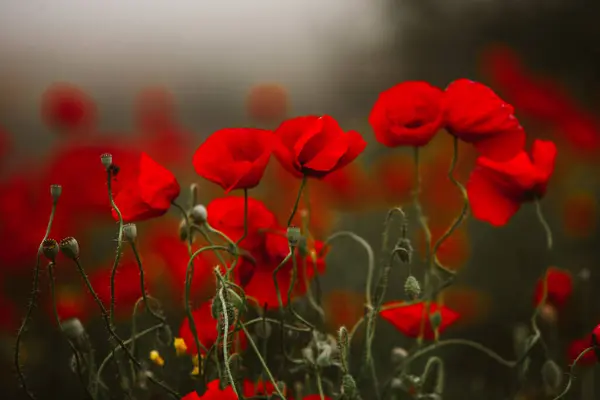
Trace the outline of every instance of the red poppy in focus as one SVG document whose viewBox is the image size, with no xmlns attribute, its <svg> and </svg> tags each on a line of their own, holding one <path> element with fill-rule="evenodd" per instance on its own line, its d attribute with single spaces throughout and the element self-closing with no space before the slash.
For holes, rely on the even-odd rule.
<svg viewBox="0 0 600 400">
<path fill-rule="evenodd" d="M 165 214 L 171 206 L 171 202 L 179 196 L 180 186 L 175 177 L 171 172 L 156 162 L 146 154 L 142 152 L 135 167 L 128 170 L 122 167 L 118 175 L 113 178 L 114 200 L 122 215 L 124 221 L 129 222 L 140 221 L 161 216 Z M 117 211 L 112 209 L 113 218 L 118 219 Z M 115 160 L 118 166 L 119 160 Z"/>
<path fill-rule="evenodd" d="M 238 400 L 232 387 L 228 385 L 225 389 L 221 390 L 220 387 L 220 381 L 217 379 L 208 383 L 206 392 L 200 396 L 194 391 L 184 396 L 181 400 Z"/>
<path fill-rule="evenodd" d="M 428 315 L 424 313 L 425 303 L 421 302 L 412 304 L 402 305 L 402 302 L 391 302 L 384 305 L 383 311 L 379 314 L 407 337 L 418 338 L 421 331 L 422 322 L 425 317 L 424 326 L 423 338 L 427 340 L 431 340 L 435 339 L 435 333 Z M 431 302 L 429 309 L 429 317 L 438 311 L 441 316 L 441 322 L 438 328 L 438 333 L 442 334 L 445 330 L 459 319 L 458 313 L 446 307 Z M 388 308 L 391 306 L 398 306 L 393 308 Z"/>
<path fill-rule="evenodd" d="M 554 267 L 550 267 L 546 272 L 544 278 L 537 281 L 534 293 L 534 305 L 537 306 L 541 303 L 544 293 L 544 284 L 546 287 L 546 303 L 549 304 L 557 309 L 562 309 L 566 304 L 570 297 L 573 290 L 573 281 L 571 272 Z"/>
<path fill-rule="evenodd" d="M 246 101 L 247 112 L 251 118 L 259 122 L 268 123 L 279 121 L 286 116 L 289 107 L 288 100 L 288 94 L 285 88 L 278 84 L 260 84 L 251 88 Z"/>
<path fill-rule="evenodd" d="M 283 122 L 275 131 L 276 140 L 274 150 L 275 155 L 283 167 L 297 177 L 307 176 L 321 178 L 332 172 L 341 168 L 348 164 L 358 157 L 366 147 L 366 143 L 360 134 L 352 130 L 345 133 L 334 118 L 328 115 L 320 116 L 306 116 L 289 119 Z"/>
<path fill-rule="evenodd" d="M 219 130 L 210 135 L 198 148 L 193 157 L 193 163 L 196 173 L 206 179 L 221 186 L 227 193 L 236 189 L 248 189 L 256 187 L 262 178 L 271 155 L 274 138 L 272 132 L 267 130 L 250 128 L 230 128 Z"/>
<path fill-rule="evenodd" d="M 544 197 L 548 182 L 553 172 L 557 153 L 556 145 L 550 141 L 535 140 L 533 144 L 531 157 L 523 151 L 509 161 L 499 162 L 483 157 L 477 158 L 477 164 L 471 175 L 467 185 L 467 190 L 472 212 L 475 218 L 488 222 L 495 226 L 504 226 L 518 210 L 523 202 L 531 201 Z"/>
<path fill-rule="evenodd" d="M 218 324 L 217 320 L 213 318 L 212 311 L 212 302 L 208 301 L 203 303 L 200 307 L 192 311 L 193 316 L 199 341 L 203 345 L 208 349 L 216 343 L 218 336 Z M 187 352 L 192 355 L 198 354 L 193 334 L 191 330 L 188 318 L 186 318 L 180 326 L 179 335 L 184 341 L 187 347 Z M 235 340 L 239 340 L 241 347 L 245 348 L 247 343 L 245 336 L 239 334 Z M 204 351 L 200 348 L 200 354 L 205 355 Z M 234 330 L 234 326 L 230 326 L 230 330 Z M 230 332 L 228 339 L 229 341 L 232 335 Z"/>
<path fill-rule="evenodd" d="M 270 308 L 279 308 L 279 302 L 275 285 L 273 279 L 273 272 L 289 253 L 289 244 L 284 230 L 279 233 L 267 233 L 265 240 L 265 246 L 262 251 L 253 253 L 257 263 L 249 283 L 244 288 L 247 296 L 253 297 L 261 306 L 266 304 Z M 317 273 L 323 273 L 326 267 L 324 258 L 327 252 L 323 250 L 323 242 L 316 241 L 313 248 L 309 248 L 305 254 L 302 249 L 296 249 L 295 255 L 297 271 L 296 279 L 291 295 L 292 299 L 305 294 L 307 290 L 306 281 L 310 282 Z M 294 260 L 290 258 L 277 273 L 277 280 L 283 304 L 287 305 L 287 294 L 292 282 L 292 275 Z"/>
<path fill-rule="evenodd" d="M 444 92 L 445 112 L 445 125 L 449 132 L 461 140 L 474 145 L 482 156 L 501 161 L 509 159 L 520 153 L 525 145 L 525 133 L 519 122 L 514 115 L 514 110 L 512 106 L 501 99 L 488 87 L 480 83 L 465 79 L 460 79 L 451 83 Z"/>
<path fill-rule="evenodd" d="M 572 341 L 569 345 L 567 351 L 567 357 L 570 366 L 576 360 L 583 351 L 591 347 L 590 339 L 586 337 L 587 338 L 577 339 Z M 588 367 L 596 365 L 598 361 L 593 351 L 587 351 L 585 355 L 579 359 L 577 365 L 579 366 Z"/>
<path fill-rule="evenodd" d="M 49 127 L 65 131 L 72 131 L 90 128 L 96 121 L 96 107 L 92 99 L 81 89 L 74 85 L 58 83 L 51 86 L 42 94 L 42 106 L 41 110 L 43 119 Z"/>
<path fill-rule="evenodd" d="M 216 198 L 207 205 L 208 223 L 214 228 L 220 231 L 226 235 L 233 241 L 239 240 L 244 234 L 244 197 L 231 197 Z M 274 229 L 278 226 L 275 215 L 259 200 L 248 196 L 247 213 L 247 235 L 240 244 L 246 250 L 251 251 L 262 245 L 264 241 L 264 236 L 266 231 Z"/>
<path fill-rule="evenodd" d="M 377 141 L 388 147 L 407 146 L 425 146 L 442 127 L 443 119 L 443 104 L 442 100 L 443 94 L 442 90 L 423 81 L 407 81 L 399 84 L 381 93 L 372 110 L 369 117 L 369 122 L 374 132 Z"/>
</svg>

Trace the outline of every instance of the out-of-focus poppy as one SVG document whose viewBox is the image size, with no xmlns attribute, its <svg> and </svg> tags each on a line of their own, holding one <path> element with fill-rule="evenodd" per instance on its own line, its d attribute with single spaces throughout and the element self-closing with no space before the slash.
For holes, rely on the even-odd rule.
<svg viewBox="0 0 600 400">
<path fill-rule="evenodd" d="M 410 202 L 412 193 L 415 188 L 415 183 L 414 162 L 412 156 L 404 154 L 394 154 L 378 157 L 371 166 L 370 176 L 376 184 L 372 185 L 374 190 L 385 205 L 395 205 Z"/>
<path fill-rule="evenodd" d="M 534 292 L 534 304 L 535 306 L 539 305 L 543 298 L 544 292 L 544 286 L 546 286 L 546 303 L 560 310 L 565 306 L 571 295 L 573 290 L 573 280 L 571 272 L 554 267 L 549 267 L 543 278 L 537 281 Z"/>
<path fill-rule="evenodd" d="M 207 389 L 205 393 L 200 397 L 196 392 L 192 392 L 184 396 L 181 400 L 235 400 L 238 398 L 235 393 L 232 387 L 228 385 L 222 391 L 220 388 L 220 380 L 217 379 L 212 381 L 207 384 Z"/>
<path fill-rule="evenodd" d="M 582 352 L 591 346 L 589 338 L 584 338 L 578 339 L 571 341 L 567 349 L 567 358 L 570 366 L 579 356 Z M 598 361 L 593 351 L 588 351 L 584 356 L 580 358 L 577 364 L 579 366 L 588 367 L 596 365 Z"/>
<path fill-rule="evenodd" d="M 250 90 L 246 99 L 246 109 L 249 116 L 254 120 L 261 123 L 270 123 L 277 122 L 286 117 L 289 107 L 288 94 L 284 86 L 274 83 L 264 83 L 253 86 Z"/>
<path fill-rule="evenodd" d="M 326 316 L 326 321 L 327 325 L 332 332 L 337 330 L 340 326 L 353 327 L 364 315 L 365 294 L 361 293 L 353 292 L 345 290 L 337 290 L 333 289 L 324 293 L 322 302 L 324 311 Z M 360 330 L 356 333 L 360 334 Z"/>
<path fill-rule="evenodd" d="M 583 238 L 588 237 L 595 231 L 598 218 L 598 206 L 596 198 L 593 193 L 587 192 L 572 193 L 565 199 L 562 206 L 563 214 L 563 225 L 565 233 L 571 237 L 578 238 Z"/>
<path fill-rule="evenodd" d="M 488 315 L 490 304 L 490 297 L 487 293 L 469 287 L 461 286 L 453 286 L 444 290 L 440 295 L 440 301 L 446 306 L 457 312 L 461 316 L 458 322 L 462 326 L 471 325 L 479 322 Z"/>
<path fill-rule="evenodd" d="M 41 108 L 42 118 L 46 124 L 52 128 L 67 132 L 84 131 L 94 125 L 96 121 L 96 107 L 94 101 L 80 88 L 72 84 L 60 83 L 56 83 L 47 88 L 42 97 L 42 106 Z"/>
<path fill-rule="evenodd" d="M 441 264 L 452 270 L 458 270 L 467 262 L 470 254 L 469 240 L 466 228 L 460 227 L 449 236 L 442 242 L 437 251 L 436 255 Z M 449 225 L 443 226 L 437 224 L 429 227 L 432 235 L 432 247 L 445 233 Z M 422 254 L 425 254 L 426 245 L 424 233 L 420 230 L 419 241 L 419 247 Z"/>
</svg>

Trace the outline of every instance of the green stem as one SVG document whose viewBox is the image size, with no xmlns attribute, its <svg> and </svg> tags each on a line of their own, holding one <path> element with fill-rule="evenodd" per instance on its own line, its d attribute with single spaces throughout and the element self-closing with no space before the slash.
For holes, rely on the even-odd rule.
<svg viewBox="0 0 600 400">
<path fill-rule="evenodd" d="M 167 324 L 166 318 L 162 315 L 155 311 L 151 306 L 148 297 L 146 289 L 145 280 L 144 270 L 139 253 L 136 246 L 134 242 L 130 242 L 130 245 L 134 254 L 138 267 L 140 274 L 140 287 L 145 308 L 153 317 L 165 325 Z"/>
<path fill-rule="evenodd" d="M 244 189 L 244 231 L 242 236 L 237 240 L 236 245 L 238 245 L 245 239 L 248 234 L 248 189 Z"/>
<path fill-rule="evenodd" d="M 242 328 L 253 350 L 257 356 L 262 367 L 269 379 L 273 385 L 276 392 L 281 398 L 282 400 L 286 400 L 286 398 L 280 389 L 278 384 L 267 365 L 251 335 L 242 321 L 240 321 L 240 325 Z"/>
<path fill-rule="evenodd" d="M 318 393 L 320 397 L 320 400 L 325 400 L 325 396 L 324 394 L 322 381 L 320 373 L 321 372 L 317 370 L 315 374 L 316 376 L 316 380 Z"/>
<path fill-rule="evenodd" d="M 187 238 L 186 243 L 188 251 L 188 254 L 191 256 L 193 252 L 192 247 L 193 238 L 192 235 L 192 231 L 190 221 L 187 213 L 185 209 L 175 201 L 172 201 L 171 204 L 179 210 L 183 217 L 186 225 L 187 233 Z"/>
<path fill-rule="evenodd" d="M 115 211 L 118 217 L 119 223 L 117 242 L 116 253 L 111 272 L 110 283 L 110 290 L 111 294 L 109 319 L 111 324 L 114 324 L 115 304 L 115 282 L 116 274 L 122 252 L 123 232 L 124 221 L 123 220 L 122 214 L 116 204 L 112 192 L 112 173 L 110 168 L 107 168 L 107 184 L 110 203 L 112 207 Z"/>
<path fill-rule="evenodd" d="M 588 352 L 593 350 L 594 348 L 593 347 L 589 347 L 582 351 L 573 362 L 570 366 L 569 369 L 569 378 L 566 386 L 562 393 L 557 396 L 552 400 L 558 400 L 564 397 L 569 391 L 572 385 L 573 377 L 574 376 L 573 371 L 574 368 L 577 364 Z"/>
<path fill-rule="evenodd" d="M 58 327 L 66 338 L 69 345 L 75 357 L 76 365 L 76 369 L 78 377 L 85 391 L 88 398 L 94 399 L 94 397 L 89 390 L 89 388 L 85 381 L 82 371 L 81 355 L 68 336 L 64 332 L 62 329 L 62 325 L 60 317 L 58 312 L 55 289 L 54 263 L 50 262 L 48 265 L 49 285 L 52 300 L 53 308 L 53 313 Z"/>
<path fill-rule="evenodd" d="M 539 221 L 544 229 L 546 235 L 546 239 L 547 245 L 548 250 L 551 250 L 553 246 L 553 237 L 551 229 L 542 211 L 540 198 L 536 198 L 535 201 L 536 209 L 536 213 Z"/>
<path fill-rule="evenodd" d="M 32 392 L 28 388 L 27 383 L 20 364 L 20 343 L 37 302 L 40 266 L 43 242 L 48 238 L 52 225 L 56 210 L 57 200 L 53 200 L 52 206 L 45 234 L 38 248 L 37 256 L 32 285 L 32 289 L 27 309 L 26 314 L 19 328 L 16 339 L 15 344 L 14 363 L 18 378 L 27 396 L 32 400 L 36 399 Z"/>
<path fill-rule="evenodd" d="M 227 309 L 227 304 L 224 297 L 223 292 L 224 288 L 222 286 L 218 293 L 222 308 L 223 317 L 223 341 L 222 345 L 223 349 L 223 358 L 225 365 L 225 369 L 231 386 L 237 398 L 241 397 L 240 396 L 237 389 L 235 381 L 232 374 L 229 362 L 228 347 L 228 337 L 229 325 Z"/>
<path fill-rule="evenodd" d="M 294 204 L 292 211 L 288 219 L 286 227 L 292 226 L 291 225 L 294 217 L 297 211 L 302 195 L 303 190 L 307 182 L 307 177 L 308 176 L 304 175 L 301 181 L 301 182 L 297 197 Z"/>
<path fill-rule="evenodd" d="M 275 269 L 272 274 L 275 287 L 279 305 L 280 308 L 283 312 L 284 306 L 284 305 L 279 285 L 277 278 L 278 273 L 289 260 L 293 257 L 294 250 L 295 249 L 290 247 L 290 249 L 288 253 L 284 259 L 282 261 Z"/>
</svg>

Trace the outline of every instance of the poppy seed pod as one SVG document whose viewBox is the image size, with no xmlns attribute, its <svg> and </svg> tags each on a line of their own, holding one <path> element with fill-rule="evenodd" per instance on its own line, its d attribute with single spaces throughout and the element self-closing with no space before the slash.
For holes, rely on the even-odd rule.
<svg viewBox="0 0 600 400">
<path fill-rule="evenodd" d="M 272 329 L 271 325 L 268 321 L 264 320 L 259 322 L 255 325 L 255 327 L 254 331 L 257 336 L 262 339 L 268 339 L 272 333 Z"/>
<path fill-rule="evenodd" d="M 78 259 L 80 252 L 79 245 L 76 239 L 72 237 L 68 237 L 61 240 L 59 244 L 60 251 L 69 258 L 74 259 Z"/>
<path fill-rule="evenodd" d="M 406 279 L 404 287 L 406 295 L 412 300 L 414 300 L 418 298 L 421 292 L 421 290 L 419 282 L 414 276 L 410 275 Z"/>
<path fill-rule="evenodd" d="M 105 153 L 100 156 L 102 165 L 108 170 L 112 165 L 113 163 L 113 158 L 112 154 L 108 153 Z"/>
<path fill-rule="evenodd" d="M 50 261 L 54 263 L 59 252 L 59 246 L 57 241 L 49 238 L 50 239 L 45 239 L 42 243 L 42 252 L 45 257 Z"/>
<path fill-rule="evenodd" d="M 286 236 L 288 240 L 289 245 L 292 247 L 297 247 L 300 241 L 302 236 L 301 233 L 300 228 L 292 226 L 291 226 L 287 228 Z"/>
<path fill-rule="evenodd" d="M 193 207 L 191 211 L 190 215 L 194 223 L 199 224 L 197 225 L 202 225 L 207 222 L 208 215 L 206 207 L 204 205 L 198 204 Z"/>
<path fill-rule="evenodd" d="M 54 184 L 50 186 L 50 192 L 54 202 L 57 202 L 60 197 L 62 193 L 62 186 L 57 184 Z"/>
<path fill-rule="evenodd" d="M 61 329 L 65 334 L 68 338 L 74 341 L 79 338 L 85 333 L 85 329 L 81 322 L 78 318 L 71 318 L 61 322 Z"/>
<path fill-rule="evenodd" d="M 137 228 L 136 224 L 132 223 L 128 223 L 123 226 L 123 234 L 126 240 L 133 243 L 136 240 L 137 236 Z"/>
<path fill-rule="evenodd" d="M 342 378 L 342 393 L 350 399 L 356 399 L 360 398 L 358 392 L 357 386 L 355 381 L 353 377 L 349 374 L 345 374 Z"/>
<path fill-rule="evenodd" d="M 396 365 L 400 364 L 405 360 L 408 355 L 408 351 L 403 348 L 399 347 L 396 347 L 392 349 L 391 355 L 392 363 Z"/>
<path fill-rule="evenodd" d="M 187 241 L 189 237 L 190 234 L 188 225 L 185 219 L 182 219 L 179 226 L 179 236 L 181 241 Z"/>
</svg>

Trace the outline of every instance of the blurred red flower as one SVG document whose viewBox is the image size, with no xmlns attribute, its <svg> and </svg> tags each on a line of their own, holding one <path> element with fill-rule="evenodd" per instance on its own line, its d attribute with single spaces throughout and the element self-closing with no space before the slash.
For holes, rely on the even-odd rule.
<svg viewBox="0 0 600 400">
<path fill-rule="evenodd" d="M 272 132 L 267 130 L 250 128 L 230 128 L 219 130 L 210 135 L 198 148 L 193 157 L 193 163 L 196 173 L 204 178 L 221 186 L 226 193 L 236 189 L 248 189 L 256 187 L 262 178 L 272 152 L 274 138 Z"/>
<path fill-rule="evenodd" d="M 544 292 L 544 285 L 546 281 L 546 303 L 549 304 L 559 310 L 564 308 L 572 293 L 573 289 L 573 281 L 571 272 L 554 267 L 547 268 L 547 270 L 543 278 L 537 281 L 534 292 L 534 305 L 537 306 L 541 303 Z"/>
<path fill-rule="evenodd" d="M 257 396 L 269 396 L 276 393 L 274 385 L 272 384 L 270 380 L 260 380 L 255 383 L 247 379 L 243 381 L 243 395 L 250 398 Z M 290 398 L 288 395 L 286 398 Z"/>
<path fill-rule="evenodd" d="M 352 130 L 345 133 L 334 118 L 326 115 L 320 117 L 314 116 L 308 116 L 298 117 L 284 121 L 275 131 L 276 140 L 274 150 L 274 154 L 285 169 L 297 177 L 307 176 L 321 178 L 332 172 L 341 168 L 348 164 L 358 157 L 366 147 L 366 143 L 360 134 Z"/>
<path fill-rule="evenodd" d="M 597 227 L 598 213 L 598 205 L 595 194 L 590 191 L 583 191 L 581 192 L 568 194 L 562 206 L 563 216 L 563 225 L 565 233 L 571 237 L 580 238 L 588 237 L 592 235 Z"/>
<path fill-rule="evenodd" d="M 590 340 L 587 336 L 586 338 L 577 339 L 572 341 L 569 345 L 567 351 L 567 357 L 570 366 L 576 360 L 583 351 L 590 347 L 591 347 Z M 588 351 L 582 358 L 581 357 L 576 365 L 586 367 L 594 366 L 598 361 L 593 351 Z"/>
<path fill-rule="evenodd" d="M 550 141 L 535 140 L 533 144 L 531 157 L 524 151 L 509 160 L 501 162 L 483 157 L 477 158 L 477 164 L 471 175 L 467 185 L 467 190 L 471 207 L 474 217 L 496 226 L 503 226 L 517 212 L 523 202 L 531 201 L 544 196 L 547 184 L 554 170 L 555 160 L 557 153 L 556 145 Z"/>
<path fill-rule="evenodd" d="M 381 314 L 380 315 L 402 333 L 407 337 L 418 338 L 421 331 L 421 326 L 424 325 L 423 338 L 427 340 L 432 340 L 436 337 L 429 317 L 436 312 L 439 312 L 441 316 L 441 322 L 438 331 L 440 335 L 460 318 L 458 313 L 444 306 L 439 305 L 435 303 L 431 303 L 429 307 L 429 316 L 424 312 L 425 304 L 424 302 L 403 305 L 403 302 L 392 302 L 384 304 Z M 392 308 L 389 306 L 398 306 Z"/>
<path fill-rule="evenodd" d="M 501 99 L 488 87 L 480 83 L 465 79 L 460 79 L 451 83 L 446 89 L 444 93 L 445 126 L 451 134 L 465 142 L 474 144 L 481 155 L 494 160 L 503 161 L 513 157 L 523 150 L 525 143 L 525 133 L 519 122 L 514 115 L 514 110 L 512 106 Z"/>
<path fill-rule="evenodd" d="M 246 108 L 249 116 L 256 121 L 263 123 L 269 123 L 279 121 L 286 116 L 289 107 L 288 100 L 288 94 L 285 88 L 281 85 L 273 83 L 263 83 L 252 87 L 249 92 L 246 101 Z"/>
<path fill-rule="evenodd" d="M 181 400 L 237 400 L 238 397 L 235 394 L 232 387 L 228 385 L 225 389 L 221 390 L 220 387 L 220 380 L 216 379 L 208 383 L 206 392 L 200 397 L 196 392 L 192 392 L 184 396 Z"/>
<path fill-rule="evenodd" d="M 378 98 L 369 116 L 369 122 L 374 131 L 377 141 L 388 147 L 407 146 L 425 146 L 442 127 L 443 117 L 442 90 L 423 81 L 408 81 L 399 84 L 381 93 Z"/>
<path fill-rule="evenodd" d="M 180 195 L 180 186 L 175 177 L 171 172 L 156 162 L 146 154 L 142 152 L 136 160 L 136 166 L 130 169 L 121 167 L 119 174 L 113 178 L 114 200 L 122 215 L 124 221 L 129 222 L 140 221 L 164 215 L 171 206 L 171 202 Z M 117 211 L 112 209 L 113 218 L 118 219 Z M 114 161 L 118 163 L 119 159 Z"/>
<path fill-rule="evenodd" d="M 377 158 L 372 165 L 371 174 L 373 181 L 377 182 L 376 189 L 383 202 L 387 205 L 394 205 L 410 201 L 412 192 L 414 188 L 414 163 L 411 156 L 404 154 L 395 154 Z"/>
<path fill-rule="evenodd" d="M 136 302 L 142 295 L 139 269 L 136 261 L 131 259 L 121 260 L 121 262 L 117 269 L 114 288 L 115 292 L 115 310 L 119 317 L 130 315 Z M 98 296 L 107 308 L 111 301 L 111 286 L 112 260 L 109 265 L 90 273 L 89 278 L 91 283 Z M 148 292 L 151 285 L 151 271 L 145 265 L 145 286 Z M 95 307 L 95 304 L 90 304 L 89 307 Z"/>
<path fill-rule="evenodd" d="M 66 132 L 80 131 L 92 127 L 96 121 L 96 107 L 94 101 L 80 88 L 74 85 L 63 83 L 56 83 L 47 88 L 42 97 L 42 104 L 41 108 L 42 118 L 49 127 Z"/>
<path fill-rule="evenodd" d="M 13 332 L 17 327 L 19 320 L 17 316 L 17 311 L 14 303 L 2 293 L 0 291 L 0 332 Z"/>
</svg>

